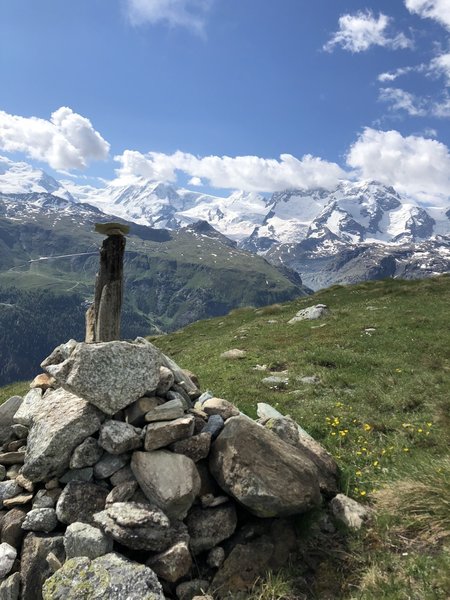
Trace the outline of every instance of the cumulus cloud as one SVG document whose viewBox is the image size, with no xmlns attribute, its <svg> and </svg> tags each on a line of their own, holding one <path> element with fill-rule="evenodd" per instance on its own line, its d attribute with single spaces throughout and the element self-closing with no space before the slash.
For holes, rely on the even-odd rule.
<svg viewBox="0 0 450 600">
<path fill-rule="evenodd" d="M 426 116 L 427 111 L 424 105 L 424 101 L 413 94 L 399 88 L 383 88 L 380 90 L 379 99 L 390 104 L 390 110 L 395 111 L 404 111 L 411 116 Z"/>
<path fill-rule="evenodd" d="M 444 144 L 435 140 L 419 136 L 402 136 L 397 130 L 381 131 L 367 127 L 351 147 L 347 156 L 347 164 L 356 170 L 356 175 L 365 179 L 374 179 L 393 186 L 400 192 L 423 201 L 435 202 L 441 200 L 443 204 L 448 203 L 448 198 L 450 194 L 450 155 L 449 148 Z"/>
<path fill-rule="evenodd" d="M 127 150 L 115 158 L 121 165 L 117 171 L 118 181 L 130 181 L 137 177 L 176 182 L 178 170 L 193 178 L 198 178 L 215 188 L 242 189 L 249 191 L 270 192 L 291 188 L 300 188 L 304 189 L 318 187 L 333 188 L 346 174 L 336 163 L 328 162 L 317 157 L 306 155 L 299 159 L 289 154 L 282 154 L 278 160 L 251 156 L 223 157 L 217 156 L 197 157 L 191 154 L 178 151 L 170 155 L 154 152 L 143 154 L 136 151 Z"/>
<path fill-rule="evenodd" d="M 449 0 L 405 0 L 405 7 L 412 13 L 417 14 L 423 18 L 430 18 L 435 20 L 445 27 L 450 30 L 450 4 Z"/>
<path fill-rule="evenodd" d="M 178 26 L 185 27 L 192 30 L 197 33 L 203 33 L 207 14 L 212 4 L 213 0 L 125 0 L 127 12 L 131 23 L 135 25 L 150 24 L 155 24 L 161 22 L 168 24 L 170 26 Z"/>
<path fill-rule="evenodd" d="M 74 112 L 69 107 L 62 107 L 52 113 L 50 120 L 33 117 L 25 117 L 9 114 L 0 110 L 0 149 L 9 152 L 21 152 L 33 159 L 45 162 L 51 167 L 57 170 L 81 169 L 87 166 L 89 161 L 105 159 L 108 155 L 109 145 L 93 127 L 89 119 Z"/>
<path fill-rule="evenodd" d="M 396 33 L 391 32 L 391 28 L 392 19 L 381 12 L 377 19 L 371 11 L 358 11 L 355 15 L 345 14 L 339 18 L 339 28 L 328 42 L 324 45 L 323 49 L 330 52 L 339 46 L 348 51 L 356 53 L 368 50 L 371 46 L 379 46 L 394 49 L 398 49 L 412 47 L 412 41 L 406 37 L 403 33 Z"/>
</svg>

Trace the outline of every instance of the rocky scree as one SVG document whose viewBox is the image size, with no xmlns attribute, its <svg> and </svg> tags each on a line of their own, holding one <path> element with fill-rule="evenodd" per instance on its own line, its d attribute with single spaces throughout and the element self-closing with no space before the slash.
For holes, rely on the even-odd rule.
<svg viewBox="0 0 450 600">
<path fill-rule="evenodd" d="M 258 423 L 243 414 L 229 402 L 200 391 L 196 380 L 146 340 L 139 338 L 133 342 L 77 343 L 73 339 L 59 347 L 41 364 L 47 376 L 38 375 L 24 399 L 15 396 L 0 406 L 0 467 L 0 510 L 0 598 L 31 600 L 98 598 L 138 600 L 183 599 L 209 593 L 216 599 L 247 591 L 268 568 L 279 568 L 297 544 L 293 517 L 323 505 L 338 492 L 338 470 L 332 457 L 289 419 L 266 408 Z"/>
</svg>

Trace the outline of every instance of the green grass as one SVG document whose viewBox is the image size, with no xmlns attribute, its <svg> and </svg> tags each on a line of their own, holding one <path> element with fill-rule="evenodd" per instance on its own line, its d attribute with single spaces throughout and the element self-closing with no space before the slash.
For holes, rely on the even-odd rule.
<svg viewBox="0 0 450 600">
<path fill-rule="evenodd" d="M 29 382 L 18 382 L 16 383 L 10 384 L 0 388 L 0 404 L 1 404 L 11 397 L 16 395 L 20 396 L 24 396 L 29 390 Z"/>
<path fill-rule="evenodd" d="M 352 560 L 346 559 L 340 580 L 340 595 L 334 590 L 334 597 L 356 600 L 424 598 L 446 598 L 444 573 L 449 561 L 446 550 L 449 509 L 445 485 L 439 486 L 446 472 L 450 426 L 450 341 L 448 327 L 450 276 L 443 276 L 423 281 L 399 281 L 387 280 L 346 287 L 334 286 L 309 297 L 260 309 L 250 307 L 234 310 L 226 317 L 201 321 L 169 336 L 153 338 L 154 342 L 180 364 L 199 375 L 202 388 L 233 402 L 249 415 L 255 416 L 257 402 L 267 402 L 295 419 L 333 454 L 341 467 L 343 492 L 362 502 L 380 502 L 379 518 L 373 527 L 361 534 L 347 534 Z M 290 325 L 286 322 L 300 309 L 315 303 L 326 303 L 332 311 L 327 319 Z M 326 598 L 326 590 L 317 594 L 322 581 L 337 579 L 322 574 L 338 569 L 337 562 L 328 558 L 317 575 L 318 587 L 309 591 L 311 598 Z M 286 389 L 268 389 L 261 381 L 270 371 L 274 374 L 286 371 L 290 381 Z M 440 537 L 428 542 L 420 534 L 420 523 L 426 531 L 433 521 L 433 512 L 440 515 Z M 248 352 L 244 359 L 231 361 L 220 358 L 221 352 L 237 347 Z M 301 384 L 295 378 L 313 374 L 321 378 L 318 385 Z M 420 517 L 404 508 L 415 503 L 422 511 Z M 268 371 L 255 370 L 255 365 L 267 365 Z M 421 504 L 420 497 L 427 490 L 432 490 Z M 386 490 L 384 503 L 380 501 L 382 490 Z M 403 499 L 400 505 L 395 500 L 400 493 Z"/>
</svg>

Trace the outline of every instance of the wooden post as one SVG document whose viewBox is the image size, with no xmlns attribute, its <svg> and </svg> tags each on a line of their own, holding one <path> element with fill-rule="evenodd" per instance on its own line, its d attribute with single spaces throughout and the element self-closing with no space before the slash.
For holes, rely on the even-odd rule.
<svg viewBox="0 0 450 600">
<path fill-rule="evenodd" d="M 120 339 L 120 321 L 123 296 L 123 260 L 126 242 L 124 234 L 129 232 L 129 227 L 116 223 L 96 224 L 95 229 L 98 233 L 107 234 L 100 250 L 100 267 L 96 277 L 94 298 L 94 302 L 86 313 L 86 342 L 102 342 Z"/>
</svg>

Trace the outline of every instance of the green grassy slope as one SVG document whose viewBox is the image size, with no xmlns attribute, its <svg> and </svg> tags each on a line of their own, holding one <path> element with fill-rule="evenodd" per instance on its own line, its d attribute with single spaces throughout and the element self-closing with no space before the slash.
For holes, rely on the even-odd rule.
<svg viewBox="0 0 450 600">
<path fill-rule="evenodd" d="M 310 598 L 336 597 L 370 599 L 375 598 L 422 599 L 447 598 L 445 590 L 449 582 L 444 575 L 450 564 L 450 556 L 441 543 L 448 537 L 450 526 L 449 492 L 450 466 L 448 455 L 450 424 L 450 351 L 449 320 L 450 276 L 442 276 L 431 280 L 410 282 L 388 280 L 345 287 L 337 286 L 288 303 L 260 309 L 247 308 L 233 311 L 228 316 L 199 322 L 166 337 L 153 338 L 155 343 L 182 365 L 199 375 L 202 387 L 237 404 L 243 410 L 254 417 L 257 402 L 264 401 L 291 415 L 335 456 L 342 470 L 342 486 L 345 493 L 363 502 L 378 502 L 383 509 L 374 527 L 363 533 L 351 536 L 345 569 L 329 557 L 324 559 L 328 569 L 337 571 L 326 586 L 318 575 L 315 588 L 309 590 Z M 326 303 L 332 311 L 325 320 L 287 324 L 298 310 L 316 303 Z M 286 388 L 269 389 L 260 381 L 270 373 L 254 369 L 258 365 L 265 365 L 277 375 L 290 377 Z M 220 359 L 221 352 L 237 347 L 247 352 L 245 359 L 232 361 Z M 321 383 L 313 385 L 301 383 L 295 378 L 317 375 Z M 415 494 L 424 506 L 411 515 Z M 414 491 L 410 486 L 423 485 Z M 435 502 L 437 509 L 427 508 Z"/>
</svg>

